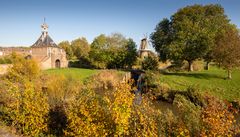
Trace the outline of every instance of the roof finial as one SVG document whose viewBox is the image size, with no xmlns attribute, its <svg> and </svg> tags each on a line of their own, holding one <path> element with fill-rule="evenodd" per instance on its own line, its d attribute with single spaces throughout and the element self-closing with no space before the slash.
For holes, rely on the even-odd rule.
<svg viewBox="0 0 240 137">
<path fill-rule="evenodd" d="M 42 39 L 43 39 L 47 36 L 48 32 L 48 25 L 46 23 L 46 18 L 44 16 L 44 22 L 41 26 L 42 30 Z"/>
<path fill-rule="evenodd" d="M 46 23 L 46 18 L 44 16 L 44 21 L 42 25 L 41 26 L 43 30 L 43 31 L 47 31 L 48 27 L 48 25 Z"/>
<path fill-rule="evenodd" d="M 46 20 L 45 16 L 44 19 L 44 25 L 46 21 Z"/>
</svg>

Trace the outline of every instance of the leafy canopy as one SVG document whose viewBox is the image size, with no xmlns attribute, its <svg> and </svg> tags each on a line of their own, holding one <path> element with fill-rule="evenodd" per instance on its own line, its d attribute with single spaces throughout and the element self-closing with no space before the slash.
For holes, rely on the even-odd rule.
<svg viewBox="0 0 240 137">
<path fill-rule="evenodd" d="M 224 26 L 229 23 L 229 21 L 224 13 L 224 9 L 219 5 L 212 5 L 205 5 L 207 6 L 198 5 L 188 6 L 179 10 L 172 16 L 170 20 L 168 19 L 164 19 L 156 26 L 155 31 L 151 34 L 151 38 L 153 45 L 155 49 L 160 55 L 160 59 L 163 61 L 170 60 L 177 61 L 181 60 L 181 61 L 185 60 L 189 62 L 189 70 L 191 67 L 191 65 L 194 60 L 203 58 L 207 59 L 211 59 L 211 54 L 212 50 L 215 45 L 215 39 L 216 37 Z"/>
</svg>

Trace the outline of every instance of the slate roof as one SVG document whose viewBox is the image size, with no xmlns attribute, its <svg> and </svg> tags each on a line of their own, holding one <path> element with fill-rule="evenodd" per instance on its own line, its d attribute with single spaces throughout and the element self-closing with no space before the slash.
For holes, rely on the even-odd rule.
<svg viewBox="0 0 240 137">
<path fill-rule="evenodd" d="M 31 47 L 58 47 L 56 43 L 55 45 L 55 43 L 50 36 L 46 33 L 42 33 L 42 35 L 40 37 Z"/>
</svg>

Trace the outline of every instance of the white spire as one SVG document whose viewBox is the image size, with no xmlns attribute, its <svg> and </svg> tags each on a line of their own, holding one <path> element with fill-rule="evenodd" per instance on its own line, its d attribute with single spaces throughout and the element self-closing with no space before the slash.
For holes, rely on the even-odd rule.
<svg viewBox="0 0 240 137">
<path fill-rule="evenodd" d="M 41 25 L 43 37 L 46 37 L 48 32 L 48 26 L 45 21 L 46 20 L 44 16 L 44 23 Z"/>
</svg>

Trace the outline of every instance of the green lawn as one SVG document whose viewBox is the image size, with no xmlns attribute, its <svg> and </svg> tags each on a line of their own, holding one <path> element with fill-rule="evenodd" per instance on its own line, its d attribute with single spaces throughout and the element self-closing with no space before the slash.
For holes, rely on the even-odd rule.
<svg viewBox="0 0 240 137">
<path fill-rule="evenodd" d="M 221 98 L 229 100 L 240 99 L 240 72 L 239 70 L 235 70 L 232 75 L 232 80 L 226 80 L 225 78 L 227 74 L 225 70 L 220 69 L 213 67 L 210 70 L 206 71 L 207 70 L 196 72 L 188 72 L 170 73 L 164 74 L 160 76 L 160 81 L 164 83 L 167 83 L 172 89 L 177 90 L 185 90 L 188 86 L 195 85 L 193 86 L 198 86 L 202 92 L 208 92 Z"/>
<path fill-rule="evenodd" d="M 70 76 L 74 78 L 82 81 L 88 77 L 98 72 L 98 70 L 90 69 L 74 68 L 66 68 L 62 69 L 53 69 L 45 70 L 44 74 L 45 73 L 50 74 L 57 74 L 61 75 L 62 74 L 66 76 Z"/>
</svg>

